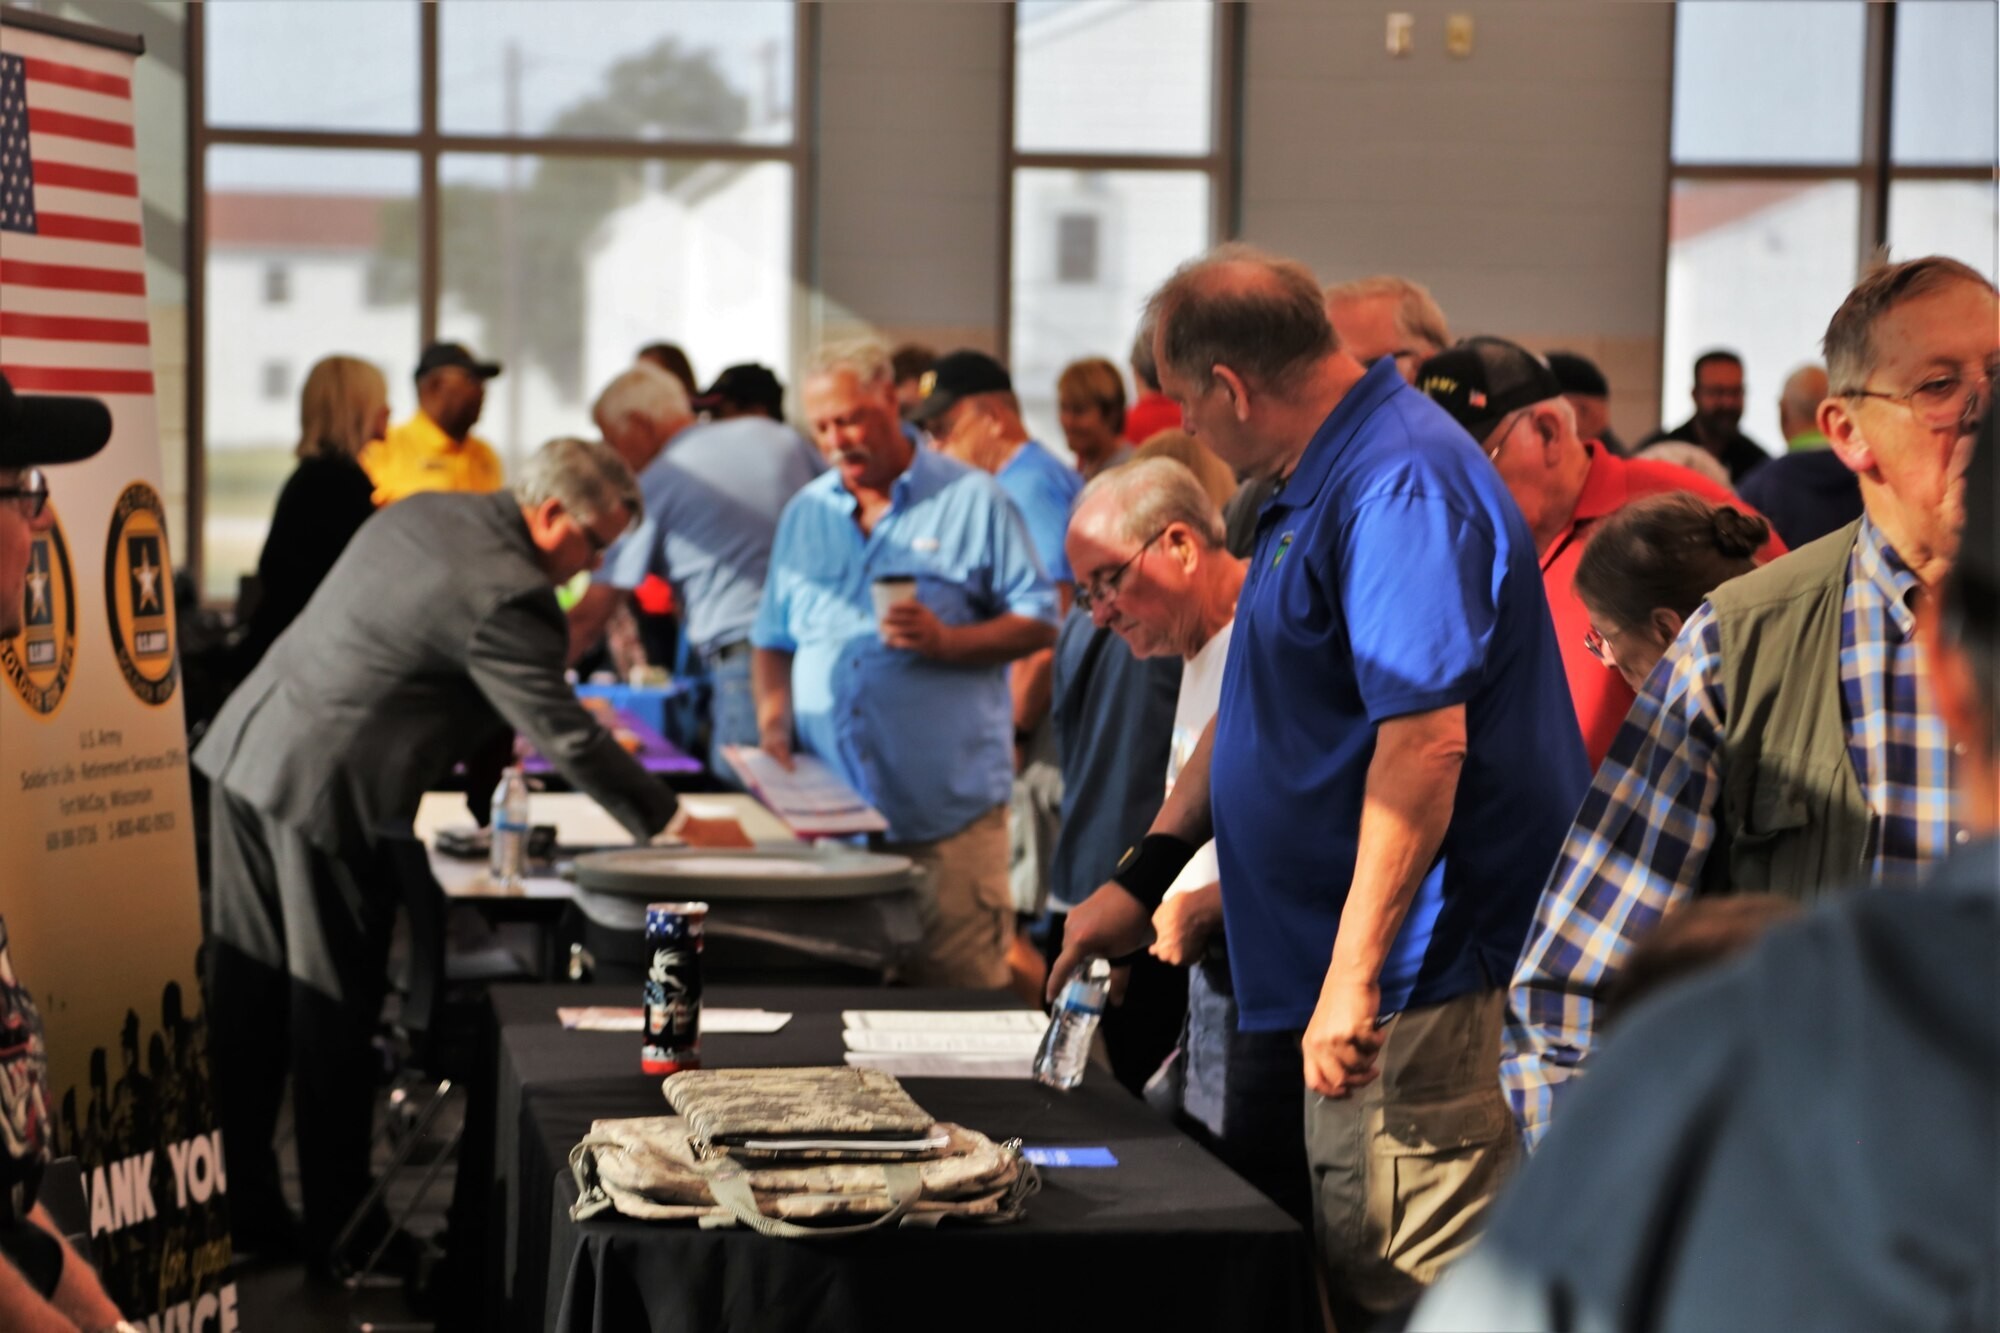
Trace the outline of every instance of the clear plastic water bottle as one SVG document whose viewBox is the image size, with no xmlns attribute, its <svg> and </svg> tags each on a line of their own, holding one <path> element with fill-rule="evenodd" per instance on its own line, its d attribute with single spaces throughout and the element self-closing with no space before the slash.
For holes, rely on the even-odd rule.
<svg viewBox="0 0 2000 1333">
<path fill-rule="evenodd" d="M 1032 1074 L 1040 1082 L 1066 1092 L 1082 1081 L 1091 1041 L 1109 995 L 1110 963 L 1102 956 L 1091 956 L 1074 972 L 1064 988 L 1035 1057 Z"/>
<path fill-rule="evenodd" d="M 490 878 L 497 884 L 508 887 L 518 887 L 526 871 L 527 847 L 530 829 L 529 791 L 522 769 L 516 765 L 505 768 L 491 803 Z"/>
</svg>

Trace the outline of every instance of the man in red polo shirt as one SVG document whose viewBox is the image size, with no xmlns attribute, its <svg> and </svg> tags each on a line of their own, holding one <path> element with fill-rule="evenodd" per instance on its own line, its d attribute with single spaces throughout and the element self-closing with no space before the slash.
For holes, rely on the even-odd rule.
<svg viewBox="0 0 2000 1333">
<path fill-rule="evenodd" d="M 1754 514 L 1728 489 L 1691 470 L 1663 462 L 1623 458 L 1577 434 L 1575 414 L 1550 368 L 1532 353 L 1503 339 L 1479 336 L 1427 359 L 1418 372 L 1417 386 L 1454 416 L 1491 460 L 1523 513 L 1534 538 L 1571 694 L 1592 768 L 1601 763 L 1634 699 L 1632 689 L 1584 645 L 1590 628 L 1588 614 L 1572 590 L 1572 578 L 1592 527 L 1628 502 L 1657 493 L 1683 491 Z M 1759 554 L 1760 564 L 1786 552 L 1775 533 Z"/>
</svg>

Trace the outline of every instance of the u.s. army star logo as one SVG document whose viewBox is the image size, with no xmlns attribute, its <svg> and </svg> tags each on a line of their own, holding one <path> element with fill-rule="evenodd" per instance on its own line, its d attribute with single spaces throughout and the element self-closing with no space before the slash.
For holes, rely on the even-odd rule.
<svg viewBox="0 0 2000 1333">
<path fill-rule="evenodd" d="M 73 677 L 76 653 L 76 608 L 70 559 L 63 531 L 52 504 L 48 508 L 48 527 L 33 537 L 27 567 L 23 607 L 23 632 L 16 638 L 0 642 L 0 667 L 13 689 L 32 714 L 44 717 L 54 716 Z"/>
<path fill-rule="evenodd" d="M 173 695 L 178 675 L 174 636 L 172 580 L 163 508 L 157 493 L 144 482 L 134 482 L 121 493 L 112 513 L 105 560 L 105 605 L 114 649 L 124 680 L 141 701 L 154 706 L 165 704 Z"/>
</svg>

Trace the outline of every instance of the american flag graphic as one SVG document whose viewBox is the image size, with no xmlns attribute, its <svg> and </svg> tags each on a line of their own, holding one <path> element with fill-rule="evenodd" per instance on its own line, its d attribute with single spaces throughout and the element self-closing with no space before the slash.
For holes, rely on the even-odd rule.
<svg viewBox="0 0 2000 1333">
<path fill-rule="evenodd" d="M 7 52 L 0 52 L 0 372 L 21 392 L 151 396 L 154 391 L 129 60 L 9 28 Z"/>
</svg>

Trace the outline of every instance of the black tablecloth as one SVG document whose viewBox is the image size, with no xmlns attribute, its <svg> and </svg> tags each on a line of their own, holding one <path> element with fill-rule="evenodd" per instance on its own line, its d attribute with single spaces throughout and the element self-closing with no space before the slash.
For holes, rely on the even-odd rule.
<svg viewBox="0 0 2000 1333">
<path fill-rule="evenodd" d="M 1095 1068 L 1082 1087 L 1065 1095 L 1027 1081 L 906 1079 L 911 1094 L 933 1115 L 1032 1146 L 1107 1146 L 1119 1162 L 1114 1169 L 1047 1169 L 1024 1222 L 995 1226 L 945 1226 L 826 1241 L 774 1240 L 740 1229 L 703 1231 L 692 1225 L 568 1219 L 575 1192 L 565 1160 L 593 1119 L 665 1113 L 659 1081 L 638 1071 L 638 1035 L 564 1032 L 555 1015 L 557 1005 L 631 1004 L 630 987 L 497 987 L 491 995 L 498 1030 L 492 1210 L 505 1213 L 506 1326 L 597 1333 L 654 1330 L 1018 1327 L 1290 1330 L 1317 1326 L 1310 1243 L 1295 1222 Z M 842 1008 L 960 1009 L 1006 1007 L 1017 1003 L 999 992 L 717 986 L 705 998 L 710 1006 L 779 1008 L 796 1016 L 779 1034 L 707 1036 L 703 1054 L 709 1067 L 831 1064 L 841 1060 Z"/>
</svg>

